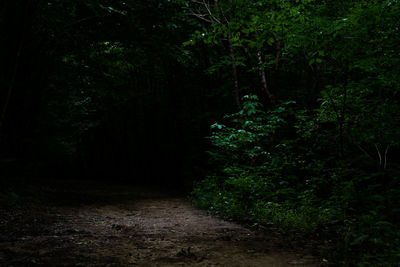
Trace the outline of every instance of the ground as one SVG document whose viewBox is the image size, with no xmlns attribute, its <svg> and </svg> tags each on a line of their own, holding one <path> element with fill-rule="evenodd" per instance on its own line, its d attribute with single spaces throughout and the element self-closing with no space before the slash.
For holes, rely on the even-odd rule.
<svg viewBox="0 0 400 267">
<path fill-rule="evenodd" d="M 205 211 L 194 208 L 186 198 L 140 187 L 124 186 L 112 186 L 100 183 L 70 181 L 54 188 L 50 187 L 46 188 L 48 202 L 19 209 L 2 209 L 0 213 L 0 266 L 7 266 L 172 266 L 319 266 L 318 260 L 310 255 L 305 245 L 299 245 L 274 230 L 249 228 L 211 216 Z"/>
</svg>

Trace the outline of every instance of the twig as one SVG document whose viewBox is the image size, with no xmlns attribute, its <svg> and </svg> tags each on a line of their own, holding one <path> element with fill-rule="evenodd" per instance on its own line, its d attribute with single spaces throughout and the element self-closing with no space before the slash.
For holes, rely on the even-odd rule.
<svg viewBox="0 0 400 267">
<path fill-rule="evenodd" d="M 382 157 L 378 147 L 377 144 L 374 144 L 375 147 L 378 153 L 379 159 L 379 166 L 383 165 L 382 164 Z"/>
<path fill-rule="evenodd" d="M 362 148 L 363 147 L 357 144 L 355 144 L 360 150 L 372 160 L 374 160 L 374 159 L 367 151 Z"/>
<path fill-rule="evenodd" d="M 385 150 L 384 163 L 384 169 L 386 169 L 387 163 L 387 154 L 389 149 L 391 145 L 392 144 L 388 144 Z"/>
</svg>

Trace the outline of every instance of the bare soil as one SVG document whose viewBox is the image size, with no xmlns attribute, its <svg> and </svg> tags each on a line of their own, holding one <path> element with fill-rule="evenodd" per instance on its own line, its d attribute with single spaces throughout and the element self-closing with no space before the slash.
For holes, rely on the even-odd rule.
<svg viewBox="0 0 400 267">
<path fill-rule="evenodd" d="M 148 266 L 319 266 L 318 261 L 307 253 L 304 245 L 294 244 L 287 238 L 272 229 L 265 231 L 255 230 L 210 216 L 207 212 L 194 208 L 187 199 L 139 187 L 113 186 L 98 183 L 70 181 L 53 188 L 46 188 L 48 202 L 22 209 L 0 210 L 0 266 Z"/>
</svg>

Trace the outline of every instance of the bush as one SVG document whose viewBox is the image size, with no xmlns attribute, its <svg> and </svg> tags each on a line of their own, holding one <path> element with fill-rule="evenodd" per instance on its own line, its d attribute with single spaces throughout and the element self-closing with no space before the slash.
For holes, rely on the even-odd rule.
<svg viewBox="0 0 400 267">
<path fill-rule="evenodd" d="M 335 245 L 326 252 L 330 254 L 333 262 L 340 264 L 366 266 L 370 264 L 386 264 L 390 266 L 400 260 L 399 245 L 399 177 L 400 171 L 394 166 L 388 165 L 386 169 L 378 168 L 362 154 L 352 148 L 352 144 L 346 141 L 345 146 L 339 150 L 337 142 L 333 142 L 337 129 L 331 126 L 336 122 L 327 119 L 327 110 L 321 109 L 309 114 L 301 110 L 296 110 L 295 102 L 286 102 L 272 111 L 264 111 L 256 96 L 245 96 L 243 100 L 243 108 L 240 112 L 224 117 L 221 123 L 216 123 L 211 126 L 212 132 L 210 139 L 215 149 L 209 151 L 210 159 L 216 167 L 215 171 L 206 178 L 195 185 L 192 195 L 195 204 L 225 218 L 254 223 L 279 226 L 282 230 L 314 235 L 319 238 L 333 240 Z"/>
</svg>

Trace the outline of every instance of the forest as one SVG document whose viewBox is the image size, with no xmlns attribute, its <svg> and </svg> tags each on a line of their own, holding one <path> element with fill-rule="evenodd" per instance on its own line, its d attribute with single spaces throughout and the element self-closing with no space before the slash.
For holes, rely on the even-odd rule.
<svg viewBox="0 0 400 267">
<path fill-rule="evenodd" d="M 23 212 L 75 197 L 66 191 L 55 200 L 49 197 L 50 184 L 65 181 L 81 190 L 83 181 L 95 181 L 114 186 L 154 187 L 184 195 L 197 208 L 217 218 L 262 231 L 273 231 L 286 238 L 316 244 L 310 252 L 323 266 L 400 266 L 400 2 L 396 0 L 54 0 L 4 0 L 0 5 L 0 230 L 0 265 L 11 266 L 40 265 L 40 257 L 16 260 L 17 254 L 8 249 L 12 225 L 23 218 L 29 225 L 30 217 Z M 185 259 L 186 266 L 192 266 L 195 257 L 190 247 L 175 254 Z M 56 266 L 58 257 L 51 254 L 42 264 Z M 111 230 L 122 232 L 126 229 L 118 225 Z M 113 197 L 109 195 L 97 196 L 99 201 Z M 84 258 L 79 261 L 88 266 L 91 259 Z M 249 263 L 246 266 L 269 266 L 264 264 Z M 87 196 L 81 201 L 93 201 Z"/>
</svg>

